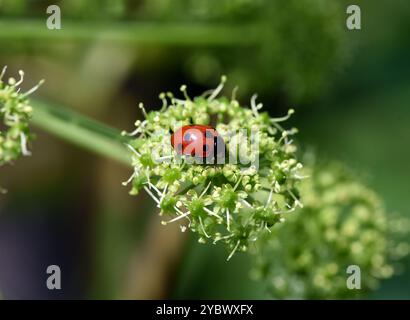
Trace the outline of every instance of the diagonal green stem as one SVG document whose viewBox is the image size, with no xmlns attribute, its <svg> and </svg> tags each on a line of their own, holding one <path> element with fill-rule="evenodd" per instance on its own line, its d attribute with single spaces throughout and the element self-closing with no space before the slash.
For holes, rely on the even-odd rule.
<svg viewBox="0 0 410 320">
<path fill-rule="evenodd" d="M 42 101 L 36 100 L 32 100 L 33 110 L 34 108 L 32 122 L 37 126 L 52 134 L 86 149 L 120 162 L 127 165 L 131 164 L 130 154 L 124 144 L 129 140 L 121 135 L 120 131 L 94 120 L 93 120 L 67 108 L 59 106 L 58 107 Z"/>
</svg>

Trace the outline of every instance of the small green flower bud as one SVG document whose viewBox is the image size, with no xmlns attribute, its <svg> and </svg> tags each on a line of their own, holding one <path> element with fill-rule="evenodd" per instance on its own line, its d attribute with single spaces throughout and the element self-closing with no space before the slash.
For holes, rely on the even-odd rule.
<svg viewBox="0 0 410 320">
<path fill-rule="evenodd" d="M 299 193 L 304 206 L 288 216 L 287 221 L 271 229 L 271 233 L 267 233 L 257 241 L 256 245 L 258 249 L 255 263 L 252 273 L 266 284 L 269 291 L 275 298 L 322 299 L 352 298 L 364 295 L 374 288 L 380 281 L 393 275 L 392 259 L 397 259 L 393 249 L 398 247 L 398 242 L 388 238 L 397 230 L 388 227 L 387 216 L 379 199 L 375 193 L 366 187 L 342 165 L 335 163 L 315 164 L 304 170 L 310 179 L 303 180 L 298 189 L 292 188 L 288 198 L 296 202 L 299 197 Z M 358 265 L 361 270 L 361 290 L 350 290 L 346 285 L 347 274 L 345 269 L 350 265 Z M 264 208 L 256 211 L 255 219 L 270 226 L 280 221 L 280 215 L 272 215 Z M 410 234 L 410 224 L 408 220 L 409 228 L 403 232 L 403 236 Z M 410 250 L 402 253 L 401 257 L 410 253 Z M 286 174 L 283 169 L 279 175 Z"/>
<path fill-rule="evenodd" d="M 0 131 L 0 166 L 16 159 L 23 155 L 24 156 L 30 155 L 30 152 L 27 147 L 33 138 L 29 129 L 29 124 L 32 114 L 32 108 L 27 98 L 33 92 L 44 82 L 42 81 L 26 93 L 20 92 L 20 86 L 23 81 L 24 75 L 23 71 L 19 70 L 20 79 L 11 78 L 7 81 L 3 80 L 6 70 L 6 66 L 0 73 L 0 117 L 2 124 L 2 128 Z"/>
</svg>

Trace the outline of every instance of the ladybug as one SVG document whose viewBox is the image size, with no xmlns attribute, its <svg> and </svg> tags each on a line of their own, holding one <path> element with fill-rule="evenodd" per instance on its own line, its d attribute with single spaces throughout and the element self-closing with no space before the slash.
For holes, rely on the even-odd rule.
<svg viewBox="0 0 410 320">
<path fill-rule="evenodd" d="M 214 163 L 223 156 L 225 155 L 225 145 L 223 140 L 218 133 L 213 127 L 205 125 L 185 125 L 174 132 L 171 136 L 171 144 L 178 155 L 186 155 L 191 156 L 205 160 L 208 159 L 214 159 Z"/>
</svg>

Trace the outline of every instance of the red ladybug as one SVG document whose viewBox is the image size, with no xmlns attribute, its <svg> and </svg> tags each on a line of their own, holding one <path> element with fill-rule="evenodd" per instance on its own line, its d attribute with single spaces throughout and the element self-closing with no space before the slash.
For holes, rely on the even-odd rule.
<svg viewBox="0 0 410 320">
<path fill-rule="evenodd" d="M 171 144 L 178 155 L 187 155 L 199 158 L 216 158 L 225 153 L 225 145 L 222 138 L 221 138 L 213 127 L 204 125 L 185 125 L 174 132 L 171 136 Z"/>
</svg>

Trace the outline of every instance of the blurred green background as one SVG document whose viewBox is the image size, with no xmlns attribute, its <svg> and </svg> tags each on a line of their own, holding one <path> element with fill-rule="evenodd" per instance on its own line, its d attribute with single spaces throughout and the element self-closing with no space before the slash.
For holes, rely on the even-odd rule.
<svg viewBox="0 0 410 320">
<path fill-rule="evenodd" d="M 348 31 L 345 26 L 347 1 L 302 0 L 298 1 L 231 0 L 213 1 L 176 0 L 131 1 L 120 0 L 82 1 L 0 0 L 0 66 L 9 65 L 7 76 L 15 76 L 20 68 L 26 71 L 25 87 L 29 88 L 44 77 L 46 84 L 34 95 L 56 106 L 65 106 L 119 129 L 129 130 L 141 115 L 136 106 L 140 100 L 150 109 L 161 107 L 157 95 L 163 91 L 177 92 L 181 84 L 187 84 L 192 96 L 216 85 L 222 73 L 228 76 L 227 95 L 238 84 L 240 100 L 245 104 L 255 91 L 271 115 L 282 115 L 291 106 L 297 111 L 290 123 L 300 129 L 299 141 L 306 149 L 314 148 L 321 157 L 341 160 L 353 167 L 384 198 L 388 212 L 396 212 L 409 217 L 410 163 L 410 3 L 404 0 L 358 1 L 362 14 L 362 30 Z M 1 182 L 9 191 L 0 197 L 0 293 L 5 298 L 187 298 L 244 299 L 267 298 L 262 285 L 249 279 L 249 257 L 239 253 L 227 264 L 225 251 L 221 247 L 200 245 L 193 236 L 181 234 L 176 226 L 161 226 L 152 201 L 145 195 L 132 198 L 121 184 L 132 171 L 127 167 L 74 146 L 35 127 L 37 137 L 32 146 L 33 155 L 12 165 L 0 168 Z M 402 274 L 384 282 L 369 298 L 410 298 L 410 259 L 406 259 Z M 62 291 L 50 291 L 45 288 L 46 267 L 52 264 L 60 265 L 63 275 Z M 46 8 L 52 4 L 60 5 L 62 15 L 62 30 L 48 30 Z"/>
</svg>

